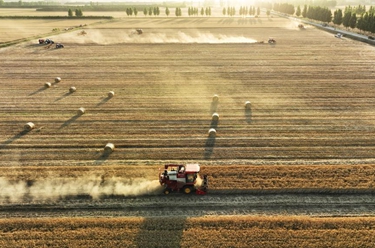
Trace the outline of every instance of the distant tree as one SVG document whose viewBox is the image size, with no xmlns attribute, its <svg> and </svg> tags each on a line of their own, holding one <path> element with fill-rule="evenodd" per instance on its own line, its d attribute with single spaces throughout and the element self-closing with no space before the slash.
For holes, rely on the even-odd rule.
<svg viewBox="0 0 375 248">
<path fill-rule="evenodd" d="M 350 28 L 354 29 L 356 27 L 357 21 L 356 13 L 352 13 L 351 17 L 349 21 L 349 24 Z"/>
<path fill-rule="evenodd" d="M 344 27 L 348 28 L 350 25 L 350 20 L 352 16 L 351 12 L 348 11 L 344 13 L 343 21 L 342 23 Z"/>
<path fill-rule="evenodd" d="M 68 17 L 73 17 L 73 12 L 70 8 L 68 11 Z"/>
<path fill-rule="evenodd" d="M 266 14 L 269 18 L 270 12 L 270 10 L 267 10 L 266 13 Z"/>
<path fill-rule="evenodd" d="M 225 17 L 226 13 L 226 8 L 224 7 L 222 11 L 222 13 Z"/>
<path fill-rule="evenodd" d="M 0 6 L 4 5 L 4 0 L 0 0 Z"/>
<path fill-rule="evenodd" d="M 19 0 L 18 3 L 19 6 L 22 6 L 23 4 L 22 0 Z"/>
<path fill-rule="evenodd" d="M 334 11 L 333 23 L 336 25 L 341 25 L 343 21 L 343 19 L 342 10 L 340 9 L 336 9 L 338 10 Z"/>
<path fill-rule="evenodd" d="M 80 9 L 76 9 L 75 11 L 75 15 L 78 17 L 82 17 L 83 15 L 82 10 Z"/>
<path fill-rule="evenodd" d="M 208 7 L 208 16 L 211 16 L 211 7 Z"/>
<path fill-rule="evenodd" d="M 137 8 L 135 6 L 133 10 L 135 16 L 137 16 L 138 12 Z"/>
<path fill-rule="evenodd" d="M 304 5 L 304 7 L 302 11 L 302 17 L 305 18 L 307 17 L 307 13 L 308 9 L 307 5 Z"/>
<path fill-rule="evenodd" d="M 168 17 L 170 13 L 170 11 L 168 7 L 167 6 L 165 12 L 165 13 Z"/>
<path fill-rule="evenodd" d="M 257 16 L 261 15 L 260 14 L 260 7 L 258 7 L 257 10 Z"/>
<path fill-rule="evenodd" d="M 147 8 L 144 8 L 143 12 L 146 17 L 148 12 L 147 9 Z"/>
<path fill-rule="evenodd" d="M 202 6 L 200 13 L 203 17 L 204 14 L 204 8 Z"/>
<path fill-rule="evenodd" d="M 299 5 L 298 6 L 296 11 L 296 15 L 298 18 L 301 14 L 301 9 Z"/>
</svg>

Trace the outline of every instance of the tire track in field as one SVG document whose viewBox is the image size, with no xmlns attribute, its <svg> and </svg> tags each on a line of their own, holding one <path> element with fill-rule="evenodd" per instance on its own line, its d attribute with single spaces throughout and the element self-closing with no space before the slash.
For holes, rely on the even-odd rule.
<svg viewBox="0 0 375 248">
<path fill-rule="evenodd" d="M 84 196 L 61 200 L 53 202 L 33 202 L 18 204 L 2 204 L 0 207 L 0 218 L 9 217 L 77 217 L 90 216 L 103 217 L 114 216 L 118 217 L 123 216 L 141 216 L 148 217 L 171 216 L 191 216 L 214 215 L 295 215 L 322 216 L 375 216 L 375 197 L 371 194 L 300 194 L 296 193 L 292 194 L 218 194 L 213 193 L 204 196 L 179 194 L 141 197 L 107 197 L 96 201 Z"/>
</svg>

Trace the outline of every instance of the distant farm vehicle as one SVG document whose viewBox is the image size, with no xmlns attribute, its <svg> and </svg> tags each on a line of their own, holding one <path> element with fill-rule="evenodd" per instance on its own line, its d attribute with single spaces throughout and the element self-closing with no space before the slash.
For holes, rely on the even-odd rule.
<svg viewBox="0 0 375 248">
<path fill-rule="evenodd" d="M 334 35 L 336 36 L 334 37 L 338 38 L 342 38 L 344 36 L 340 33 L 338 33 Z"/>
<path fill-rule="evenodd" d="M 39 44 L 44 44 L 45 42 L 45 40 L 44 39 L 40 39 L 38 40 Z"/>
<path fill-rule="evenodd" d="M 64 48 L 64 45 L 60 43 L 57 43 L 56 45 L 56 49 L 63 48 Z"/>
<path fill-rule="evenodd" d="M 77 34 L 79 35 L 83 35 L 83 36 L 87 34 L 87 32 L 83 30 Z"/>
<path fill-rule="evenodd" d="M 269 38 L 268 42 L 269 44 L 273 44 L 277 42 L 276 41 L 274 38 Z"/>
<path fill-rule="evenodd" d="M 302 24 L 298 24 L 298 28 L 301 29 L 305 29 L 304 25 Z"/>
<path fill-rule="evenodd" d="M 137 34 L 143 34 L 143 30 L 141 29 L 136 29 Z"/>
<path fill-rule="evenodd" d="M 44 43 L 47 44 L 54 44 L 54 41 L 50 39 L 47 38 Z"/>
<path fill-rule="evenodd" d="M 373 40 L 375 40 L 375 38 L 372 36 L 368 36 L 368 39 Z"/>
<path fill-rule="evenodd" d="M 182 192 L 186 194 L 190 194 L 190 193 L 194 192 L 201 195 L 206 194 L 208 189 L 208 180 L 206 175 L 203 176 L 202 183 L 201 185 L 197 185 L 197 180 L 199 176 L 200 168 L 199 164 L 188 164 L 184 165 L 172 164 L 168 164 L 164 166 L 164 171 L 159 174 L 159 181 L 162 186 L 164 186 L 164 194 L 168 194 L 172 192 Z"/>
</svg>

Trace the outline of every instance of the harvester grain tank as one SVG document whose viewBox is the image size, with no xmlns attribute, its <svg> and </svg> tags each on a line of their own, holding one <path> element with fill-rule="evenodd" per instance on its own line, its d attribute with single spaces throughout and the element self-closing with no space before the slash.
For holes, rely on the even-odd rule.
<svg viewBox="0 0 375 248">
<path fill-rule="evenodd" d="M 188 164 L 184 165 L 172 164 L 166 164 L 164 167 L 164 171 L 159 174 L 159 181 L 162 186 L 164 186 L 164 194 L 168 194 L 172 192 L 182 192 L 186 194 L 190 194 L 190 193 L 194 192 L 202 195 L 207 193 L 208 187 L 208 180 L 206 175 L 204 175 L 200 186 L 197 182 L 199 177 L 200 167 L 198 164 Z"/>
</svg>

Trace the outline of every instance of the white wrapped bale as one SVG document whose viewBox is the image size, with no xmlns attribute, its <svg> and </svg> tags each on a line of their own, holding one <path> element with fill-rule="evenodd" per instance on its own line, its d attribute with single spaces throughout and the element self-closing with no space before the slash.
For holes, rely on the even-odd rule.
<svg viewBox="0 0 375 248">
<path fill-rule="evenodd" d="M 245 104 L 245 109 L 251 109 L 251 102 L 250 101 L 246 101 Z"/>
<path fill-rule="evenodd" d="M 25 131 L 30 131 L 35 128 L 35 124 L 33 122 L 30 122 L 26 123 L 24 127 Z"/>
<path fill-rule="evenodd" d="M 49 82 L 47 82 L 43 85 L 47 88 L 49 88 L 53 85 Z"/>
<path fill-rule="evenodd" d="M 61 78 L 60 77 L 56 77 L 55 79 L 55 83 L 57 83 L 61 82 Z"/>
<path fill-rule="evenodd" d="M 215 94 L 213 97 L 213 102 L 217 102 L 219 100 L 219 96 Z"/>
<path fill-rule="evenodd" d="M 85 108 L 82 107 L 78 109 L 78 114 L 82 115 L 83 114 L 85 113 Z"/>
<path fill-rule="evenodd" d="M 72 93 L 76 92 L 76 87 L 72 87 L 74 86 L 70 87 L 69 92 Z"/>
<path fill-rule="evenodd" d="M 114 97 L 115 94 L 114 91 L 109 91 L 108 94 L 108 98 L 110 98 Z"/>
<path fill-rule="evenodd" d="M 214 113 L 212 116 L 212 121 L 213 121 L 217 122 L 219 119 L 219 114 L 218 113 Z"/>
<path fill-rule="evenodd" d="M 216 130 L 214 128 L 210 128 L 208 133 L 209 137 L 215 137 L 216 135 Z"/>
<path fill-rule="evenodd" d="M 113 143 L 107 143 L 105 147 L 104 148 L 104 152 L 106 153 L 110 153 L 114 151 L 115 147 Z"/>
</svg>

